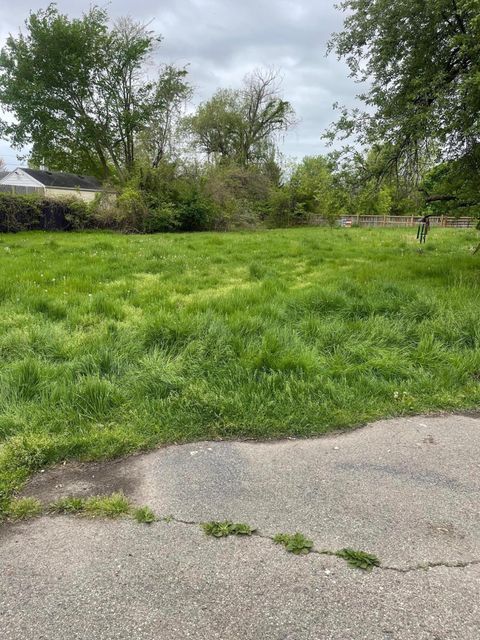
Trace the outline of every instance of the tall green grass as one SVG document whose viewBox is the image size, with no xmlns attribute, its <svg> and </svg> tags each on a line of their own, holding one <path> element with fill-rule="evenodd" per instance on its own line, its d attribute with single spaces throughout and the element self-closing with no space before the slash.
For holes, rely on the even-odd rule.
<svg viewBox="0 0 480 640">
<path fill-rule="evenodd" d="M 414 230 L 302 229 L 228 234 L 125 236 L 103 233 L 49 234 L 38 232 L 2 236 L 0 244 L 0 498 L 4 508 L 13 492 L 32 471 L 66 458 L 93 459 L 114 456 L 168 442 L 212 438 L 307 436 L 384 417 L 432 411 L 475 408 L 480 405 L 480 258 L 470 254 L 475 242 L 474 231 L 433 230 L 424 249 L 415 242 Z"/>
</svg>

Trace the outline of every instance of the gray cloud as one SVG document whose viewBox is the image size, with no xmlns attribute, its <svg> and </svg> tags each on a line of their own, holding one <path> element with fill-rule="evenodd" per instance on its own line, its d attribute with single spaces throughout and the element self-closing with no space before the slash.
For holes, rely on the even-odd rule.
<svg viewBox="0 0 480 640">
<path fill-rule="evenodd" d="M 170 0 L 159 5 L 155 0 L 113 0 L 107 7 L 112 18 L 124 15 L 131 15 L 138 20 L 151 21 L 151 28 L 161 33 L 164 39 L 158 54 L 160 61 L 189 65 L 190 79 L 195 88 L 195 102 L 207 99 L 219 86 L 238 86 L 245 74 L 260 66 L 272 66 L 282 71 L 284 96 L 292 102 L 300 122 L 282 141 L 282 150 L 285 155 L 298 157 L 325 152 L 326 148 L 321 138 L 322 131 L 336 118 L 331 105 L 335 102 L 353 105 L 358 88 L 348 76 L 348 69 L 332 55 L 326 57 L 327 42 L 331 34 L 342 27 L 342 15 L 331 0 Z M 47 3 L 34 0 L 17 0 L 13 3 L 3 3 L 0 7 L 0 43 L 3 43 L 8 33 L 17 31 L 30 12 L 45 7 Z M 57 3 L 61 10 L 77 16 L 91 4 L 84 0 L 61 1 Z M 0 142 L 0 154 L 10 166 L 16 165 L 15 153 L 5 142 Z"/>
</svg>

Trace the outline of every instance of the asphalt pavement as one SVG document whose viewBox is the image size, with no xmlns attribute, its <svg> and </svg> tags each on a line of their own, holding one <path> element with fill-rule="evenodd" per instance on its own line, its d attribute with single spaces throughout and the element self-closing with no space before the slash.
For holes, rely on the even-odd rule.
<svg viewBox="0 0 480 640">
<path fill-rule="evenodd" d="M 347 433 L 314 439 L 267 442 L 204 442 L 170 447 L 112 462 L 89 464 L 67 463 L 34 476 L 23 492 L 47 503 L 65 495 L 88 496 L 122 490 L 134 504 L 150 506 L 161 519 L 148 526 L 129 519 L 108 520 L 66 516 L 45 516 L 21 523 L 3 525 L 0 530 L 0 639 L 5 640 L 123 639 L 340 640 L 476 640 L 480 639 L 480 417 L 456 416 L 405 418 L 379 422 Z M 251 537 L 209 538 L 198 524 L 213 520 L 230 520 L 254 525 L 259 532 Z M 382 565 L 369 573 L 350 567 L 343 559 L 319 553 L 348 547 L 377 555 Z M 274 534 L 298 531 L 314 542 L 315 553 L 296 557 L 271 541 Z"/>
</svg>

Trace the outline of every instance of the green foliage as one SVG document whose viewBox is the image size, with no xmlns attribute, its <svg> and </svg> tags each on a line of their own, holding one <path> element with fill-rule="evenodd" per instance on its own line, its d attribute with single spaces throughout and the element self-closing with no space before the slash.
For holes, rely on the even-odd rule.
<svg viewBox="0 0 480 640">
<path fill-rule="evenodd" d="M 65 497 L 57 500 L 49 505 L 48 512 L 52 514 L 78 514 L 84 512 L 85 508 L 86 499 L 78 497 Z"/>
<path fill-rule="evenodd" d="M 347 14 L 342 32 L 333 36 L 331 46 L 347 63 L 354 79 L 369 82 L 361 97 L 368 106 L 368 113 L 343 109 L 339 120 L 328 136 L 353 137 L 366 148 L 376 144 L 386 145 L 388 153 L 384 163 L 384 173 L 403 177 L 413 185 L 439 160 L 459 162 L 468 168 L 470 188 L 474 193 L 476 202 L 480 202 L 479 175 L 479 147 L 478 113 L 480 109 L 480 0 L 430 0 L 420 3 L 416 0 L 399 0 L 393 3 L 382 0 L 345 0 L 340 6 Z"/>
<path fill-rule="evenodd" d="M 245 167 L 235 164 L 211 166 L 205 174 L 204 191 L 208 199 L 212 204 L 213 211 L 217 213 L 213 226 L 218 229 L 227 228 L 256 227 L 268 212 L 272 186 L 269 176 L 261 167 Z"/>
<path fill-rule="evenodd" d="M 118 223 L 121 228 L 127 231 L 132 231 L 141 232 L 145 231 L 146 221 L 149 211 L 144 201 L 142 193 L 134 187 L 127 186 L 117 198 L 118 216 Z"/>
<path fill-rule="evenodd" d="M 64 497 L 50 504 L 48 510 L 49 513 L 54 514 L 73 515 L 78 514 L 93 517 L 100 517 L 115 518 L 130 514 L 137 522 L 141 523 L 150 524 L 157 520 L 156 516 L 148 506 L 138 507 L 132 508 L 127 498 L 121 493 L 115 493 L 107 496 L 97 496 L 84 498 L 74 497 Z"/>
<path fill-rule="evenodd" d="M 275 138 L 278 133 L 287 130 L 294 122 L 294 112 L 290 103 L 282 98 L 279 90 L 277 73 L 258 70 L 245 78 L 242 89 L 221 89 L 208 101 L 199 106 L 196 113 L 185 120 L 185 126 L 190 132 L 196 145 L 210 157 L 220 162 L 234 163 L 243 166 L 270 161 L 275 153 Z"/>
<path fill-rule="evenodd" d="M 88 228 L 92 223 L 90 208 L 85 202 L 75 198 L 58 200 L 32 195 L 26 196 L 9 194 L 0 192 L 0 232 L 14 232 L 30 230 L 51 229 L 71 230 Z"/>
<path fill-rule="evenodd" d="M 276 534 L 272 540 L 277 544 L 283 544 L 286 550 L 296 555 L 306 555 L 313 549 L 313 542 L 305 537 L 303 534 L 298 532 L 294 534 Z"/>
<path fill-rule="evenodd" d="M 115 518 L 126 515 L 130 512 L 130 505 L 128 500 L 123 493 L 114 493 L 107 496 L 94 496 L 85 499 L 84 507 L 83 511 L 87 516 L 97 517 Z"/>
<path fill-rule="evenodd" d="M 186 80 L 187 72 L 186 68 L 177 68 L 172 65 L 164 65 L 155 87 L 154 98 L 155 107 L 139 137 L 141 155 L 145 154 L 148 161 L 153 168 L 157 168 L 167 158 L 177 155 L 175 148 L 178 141 L 180 127 L 185 105 L 192 97 L 193 91 Z"/>
<path fill-rule="evenodd" d="M 111 27 L 107 11 L 93 6 L 80 17 L 71 19 L 60 12 L 53 3 L 45 9 L 30 13 L 24 31 L 8 37 L 0 56 L 0 103 L 14 118 L 1 124 L 3 132 L 16 148 L 32 144 L 31 159 L 36 166 L 46 162 L 50 168 L 107 177 L 113 173 L 124 180 L 134 170 L 140 134 L 144 135 L 144 147 L 153 163 L 167 144 L 175 111 L 188 95 L 184 69 L 178 70 L 171 66 L 165 67 L 156 81 L 151 81 L 145 72 L 150 62 L 159 38 L 144 25 L 125 18 L 118 20 Z"/>
<path fill-rule="evenodd" d="M 201 527 L 207 535 L 215 537 L 226 537 L 232 535 L 245 535 L 249 536 L 257 530 L 246 524 L 240 523 L 235 523 L 228 521 L 220 522 L 212 521 L 210 522 L 202 523 Z"/>
<path fill-rule="evenodd" d="M 425 194 L 428 213 L 449 215 L 453 213 L 464 216 L 474 216 L 480 218 L 480 202 L 478 182 L 478 165 L 480 161 L 480 146 L 475 155 L 439 164 L 425 174 L 422 184 L 422 189 Z"/>
<path fill-rule="evenodd" d="M 30 401 L 35 399 L 38 395 L 41 387 L 42 379 L 40 363 L 31 357 L 20 362 L 11 368 L 8 383 L 11 396 L 22 401 Z"/>
<path fill-rule="evenodd" d="M 138 507 L 133 510 L 133 516 L 135 520 L 139 523 L 151 524 L 157 520 L 157 519 L 154 513 L 147 505 L 143 507 Z"/>
<path fill-rule="evenodd" d="M 130 514 L 137 522 L 149 524 L 157 520 L 156 516 L 148 506 L 131 508 L 128 499 L 121 493 L 115 493 L 107 496 L 97 496 L 84 498 L 76 497 L 67 497 L 61 498 L 49 505 L 48 510 L 49 514 L 77 515 L 77 514 L 95 517 L 101 517 L 114 518 Z"/>
<path fill-rule="evenodd" d="M 335 221 L 344 211 L 342 207 L 342 198 L 337 187 L 334 172 L 334 165 L 331 159 L 320 156 L 304 158 L 295 170 L 291 177 L 290 184 L 295 201 L 306 211 L 320 215 L 331 222 Z"/>
<path fill-rule="evenodd" d="M 10 501 L 6 514 L 7 518 L 14 521 L 22 520 L 34 517 L 40 515 L 42 511 L 42 505 L 37 499 L 29 497 L 24 497 L 22 498 L 15 498 Z"/>
<path fill-rule="evenodd" d="M 58 500 L 49 505 L 48 511 L 51 513 L 66 514 L 78 514 L 93 517 L 115 518 L 129 514 L 131 509 L 128 499 L 121 493 L 113 493 L 110 495 L 102 495 L 83 498 L 71 497 L 65 497 Z"/>
<path fill-rule="evenodd" d="M 350 566 L 361 569 L 365 571 L 372 571 L 374 567 L 380 566 L 380 561 L 375 555 L 369 554 L 363 551 L 360 551 L 349 548 L 345 548 L 335 552 L 335 555 L 346 560 Z"/>
</svg>

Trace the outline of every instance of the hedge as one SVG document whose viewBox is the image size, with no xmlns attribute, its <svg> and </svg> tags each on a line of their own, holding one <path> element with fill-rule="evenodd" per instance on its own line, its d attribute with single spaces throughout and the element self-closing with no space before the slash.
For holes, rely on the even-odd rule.
<svg viewBox="0 0 480 640">
<path fill-rule="evenodd" d="M 64 231 L 87 228 L 93 225 L 89 205 L 85 202 L 76 198 L 66 199 L 53 199 L 32 195 L 25 196 L 0 193 L 0 232 L 15 232 L 31 230 L 60 230 Z"/>
</svg>

